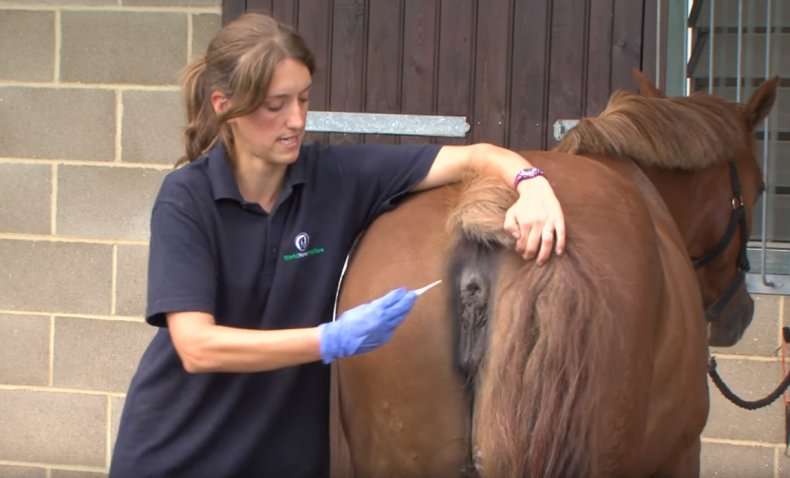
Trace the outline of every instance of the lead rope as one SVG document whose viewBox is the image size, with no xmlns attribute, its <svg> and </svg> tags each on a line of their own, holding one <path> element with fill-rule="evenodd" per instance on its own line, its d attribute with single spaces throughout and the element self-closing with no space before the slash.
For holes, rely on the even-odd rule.
<svg viewBox="0 0 790 478">
<path fill-rule="evenodd" d="M 790 399 L 788 399 L 787 389 L 790 384 L 790 373 L 788 373 L 786 361 L 788 344 L 790 344 L 790 327 L 782 327 L 782 334 L 783 343 L 780 345 L 783 380 L 774 391 L 762 399 L 758 400 L 750 401 L 743 400 L 732 392 L 719 375 L 716 369 L 717 365 L 715 357 L 711 356 L 709 363 L 709 374 L 713 382 L 719 390 L 726 398 L 739 407 L 749 410 L 755 410 L 766 406 L 772 403 L 784 394 L 785 425 L 785 439 L 786 443 L 785 456 L 790 456 Z"/>
<path fill-rule="evenodd" d="M 724 382 L 716 370 L 717 365 L 715 357 L 711 357 L 709 363 L 709 368 L 708 373 L 712 380 L 719 390 L 726 398 L 739 407 L 749 410 L 755 410 L 771 404 L 784 393 L 790 384 L 790 374 L 786 374 L 784 380 L 777 386 L 775 390 L 765 397 L 759 400 L 749 401 L 743 399 L 739 397 L 733 392 L 729 388 Z"/>
</svg>

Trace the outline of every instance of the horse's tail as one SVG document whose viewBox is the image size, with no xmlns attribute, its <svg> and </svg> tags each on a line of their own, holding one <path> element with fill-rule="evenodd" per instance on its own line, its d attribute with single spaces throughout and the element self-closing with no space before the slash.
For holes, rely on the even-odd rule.
<svg viewBox="0 0 790 478">
<path fill-rule="evenodd" d="M 502 474 L 494 473 L 490 476 L 539 477 L 588 477 L 596 475 L 594 426 L 596 397 L 594 380 L 600 373 L 604 343 L 602 335 L 607 334 L 606 325 L 611 323 L 604 303 L 605 292 L 598 290 L 597 283 L 584 266 L 575 247 L 569 246 L 566 256 L 553 259 L 544 267 L 536 267 L 531 263 L 511 272 L 501 270 L 490 333 L 491 340 L 479 391 L 479 406 L 476 411 L 476 444 L 483 452 L 483 468 L 489 460 L 484 454 L 495 453 L 494 461 L 505 467 Z"/>
<path fill-rule="evenodd" d="M 597 380 L 616 359 L 618 336 L 605 299 L 612 292 L 604 290 L 597 271 L 591 270 L 583 242 L 569 235 L 565 255 L 551 259 L 543 266 L 521 260 L 508 248 L 501 249 L 497 282 L 491 300 L 488 348 L 477 386 L 473 439 L 481 475 L 495 477 L 591 477 L 599 474 L 596 428 L 596 412 L 606 380 Z M 451 221 L 468 238 L 489 243 L 510 241 L 501 235 L 501 224 L 478 222 L 473 211 L 482 207 L 490 210 L 503 201 L 492 197 L 506 193 L 496 191 L 497 186 L 480 181 L 462 196 L 463 200 Z M 612 434 L 617 433 L 617 424 L 612 423 Z"/>
</svg>

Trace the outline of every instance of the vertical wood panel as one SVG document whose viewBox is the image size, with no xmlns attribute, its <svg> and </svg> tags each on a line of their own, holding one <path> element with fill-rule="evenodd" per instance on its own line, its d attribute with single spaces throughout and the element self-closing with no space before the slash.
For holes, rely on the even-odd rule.
<svg viewBox="0 0 790 478">
<path fill-rule="evenodd" d="M 332 2 L 327 0 L 300 0 L 297 21 L 300 32 L 308 46 L 314 54 L 316 66 L 316 70 L 313 75 L 310 99 L 310 108 L 314 110 L 328 110 L 330 106 L 330 77 L 332 66 L 330 61 L 331 55 L 332 25 Z M 329 142 L 329 134 L 308 133 L 307 141 Z"/>
<path fill-rule="evenodd" d="M 472 104 L 473 94 L 472 89 L 474 45 L 475 38 L 474 17 L 477 2 L 473 0 L 441 0 L 440 21 L 440 48 L 438 61 L 437 106 L 438 114 L 466 116 L 471 123 Z M 469 142 L 469 136 L 461 139 L 444 138 L 442 143 L 451 144 L 464 144 Z"/>
<path fill-rule="evenodd" d="M 641 67 L 642 38 L 643 2 L 631 0 L 615 0 L 613 31 L 612 64 L 612 89 L 634 89 L 634 84 L 631 72 L 633 68 Z"/>
<path fill-rule="evenodd" d="M 364 80 L 365 76 L 366 25 L 367 19 L 366 2 L 362 0 L 335 0 L 333 16 L 333 31 L 331 55 L 332 68 L 331 73 L 330 107 L 332 111 L 343 112 L 356 112 L 363 111 L 366 86 Z M 361 135 L 330 134 L 330 141 L 334 143 L 355 143 L 362 142 Z"/>
<path fill-rule="evenodd" d="M 436 102 L 436 67 L 438 30 L 437 26 L 439 7 L 439 0 L 406 0 L 404 14 L 403 77 L 401 87 L 401 98 L 402 112 L 406 114 L 434 114 Z M 423 143 L 433 139 L 431 138 L 403 136 L 399 139 L 403 143 Z"/>
<path fill-rule="evenodd" d="M 507 109 L 509 105 L 508 97 L 511 26 L 512 26 L 512 0 L 486 0 L 478 6 L 476 54 L 475 98 L 474 111 L 475 123 L 472 130 L 472 142 L 489 142 L 500 145 L 504 145 L 507 137 L 508 119 Z"/>
<path fill-rule="evenodd" d="M 224 25 L 233 20 L 239 16 L 246 11 L 246 0 L 223 0 L 222 5 L 222 24 Z"/>
<path fill-rule="evenodd" d="M 298 19 L 299 0 L 272 0 L 272 15 L 280 21 L 299 30 Z"/>
<path fill-rule="evenodd" d="M 269 12 L 281 21 L 298 27 L 316 56 L 317 70 L 314 76 L 311 106 L 314 110 L 392 112 L 467 116 L 473 131 L 464 139 L 438 138 L 441 143 L 462 144 L 474 141 L 489 141 L 518 149 L 553 147 L 553 121 L 599 114 L 613 89 L 634 87 L 630 69 L 639 67 L 655 78 L 657 4 L 657 0 L 248 0 L 223 0 L 223 22 L 242 9 Z M 401 138 L 335 134 L 328 137 L 332 142 L 426 142 L 430 137 L 405 137 Z"/>
<path fill-rule="evenodd" d="M 247 4 L 246 11 L 253 12 L 269 14 L 273 13 L 272 12 L 272 0 L 247 0 Z"/>
<path fill-rule="evenodd" d="M 366 111 L 381 113 L 399 113 L 401 108 L 401 80 L 402 52 L 403 4 L 402 0 L 369 0 L 369 17 L 367 59 L 367 70 L 365 106 Z M 397 137 L 390 135 L 369 135 L 364 139 L 369 143 L 396 143 Z"/>
<path fill-rule="evenodd" d="M 656 84 L 660 89 L 664 90 L 666 85 L 666 65 L 668 24 L 667 20 L 668 10 L 668 0 L 660 1 L 661 12 L 657 10 L 659 0 L 644 0 L 644 13 L 642 47 L 642 55 L 641 68 Z"/>
<path fill-rule="evenodd" d="M 587 40 L 588 62 L 587 71 L 586 106 L 585 111 L 582 112 L 584 116 L 594 116 L 600 113 L 604 108 L 610 95 L 611 89 L 612 47 L 612 26 L 614 18 L 614 0 L 590 0 L 589 36 Z"/>
<path fill-rule="evenodd" d="M 641 48 L 642 53 L 640 61 L 640 68 L 651 80 L 655 82 L 655 78 L 656 66 L 655 68 L 657 50 L 656 45 L 657 22 L 658 18 L 657 12 L 658 0 L 642 0 L 643 6 L 643 26 Z"/>
<path fill-rule="evenodd" d="M 529 2 L 516 0 L 513 16 L 513 41 L 510 116 L 510 131 L 508 144 L 515 149 L 545 149 L 546 125 L 546 95 L 548 91 L 548 54 L 551 17 L 550 0 L 540 0 Z"/>
<path fill-rule="evenodd" d="M 557 143 L 552 136 L 552 124 L 559 119 L 571 119 L 581 117 L 585 76 L 585 30 L 587 22 L 585 8 L 580 8 L 581 2 L 577 0 L 553 0 L 551 35 L 552 46 L 551 51 L 550 96 L 547 145 L 550 147 Z"/>
</svg>

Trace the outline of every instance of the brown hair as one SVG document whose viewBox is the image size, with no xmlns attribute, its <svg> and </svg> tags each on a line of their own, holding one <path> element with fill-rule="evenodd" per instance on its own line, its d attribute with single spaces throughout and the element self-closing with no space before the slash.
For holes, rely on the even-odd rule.
<svg viewBox="0 0 790 478">
<path fill-rule="evenodd" d="M 182 73 L 181 80 L 187 115 L 187 126 L 185 130 L 185 154 L 176 165 L 195 160 L 218 139 L 223 140 L 230 155 L 233 149 L 233 137 L 226 123 L 230 119 L 248 114 L 256 110 L 263 102 L 275 69 L 279 62 L 288 58 L 296 59 L 305 65 L 312 75 L 315 68 L 314 57 L 299 34 L 289 27 L 266 15 L 248 13 L 229 23 L 220 30 L 210 43 L 205 54 L 187 66 Z M 221 91 L 230 101 L 230 108 L 222 114 L 215 113 L 210 98 L 214 90 Z"/>
<path fill-rule="evenodd" d="M 697 170 L 711 166 L 725 160 L 734 160 L 738 154 L 743 154 L 743 137 L 733 133 L 745 131 L 745 126 L 736 105 L 714 96 L 698 95 L 687 97 L 648 97 L 621 91 L 612 95 L 606 108 L 598 117 L 584 119 L 564 137 L 554 150 L 578 155 L 599 154 L 620 157 L 629 157 L 641 165 L 672 169 Z"/>
</svg>

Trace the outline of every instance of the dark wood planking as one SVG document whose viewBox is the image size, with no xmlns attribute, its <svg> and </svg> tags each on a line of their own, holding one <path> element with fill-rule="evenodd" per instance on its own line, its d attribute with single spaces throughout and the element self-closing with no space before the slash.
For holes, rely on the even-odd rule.
<svg viewBox="0 0 790 478">
<path fill-rule="evenodd" d="M 402 52 L 403 0 L 368 0 L 368 33 L 366 93 L 364 109 L 369 112 L 376 113 L 400 113 L 401 107 Z M 397 143 L 397 137 L 393 135 L 368 135 L 364 138 L 366 143 Z"/>
<path fill-rule="evenodd" d="M 244 9 L 268 12 L 285 23 L 296 25 L 315 54 L 317 63 L 311 102 L 313 110 L 391 112 L 466 116 L 474 131 L 464 139 L 436 138 L 441 143 L 496 142 L 518 149 L 552 147 L 552 122 L 600 113 L 613 88 L 634 88 L 630 69 L 641 66 L 655 78 L 656 0 L 358 0 L 223 0 L 223 21 Z M 331 134 L 334 142 L 391 141 L 390 137 L 369 137 Z M 401 137 L 401 142 L 424 142 L 432 139 L 426 137 Z"/>
<path fill-rule="evenodd" d="M 299 10 L 297 18 L 300 33 L 315 56 L 316 69 L 313 75 L 310 99 L 310 106 L 312 110 L 322 111 L 330 109 L 331 67 L 330 59 L 331 53 L 332 29 L 332 0 L 299 0 Z M 324 133 L 308 133 L 307 141 L 329 142 L 329 135 Z"/>
<path fill-rule="evenodd" d="M 270 14 L 272 13 L 272 0 L 247 0 L 247 6 L 246 11 L 251 12 Z"/>
<path fill-rule="evenodd" d="M 436 108 L 437 78 L 436 60 L 438 53 L 438 25 L 440 0 L 406 0 L 404 13 L 403 64 L 401 91 L 401 112 L 405 114 L 437 114 Z M 424 143 L 432 141 L 443 142 L 444 138 L 436 138 L 409 136 L 400 137 L 401 143 Z"/>
<path fill-rule="evenodd" d="M 298 20 L 299 19 L 298 12 L 300 5 L 300 0 L 272 0 L 272 15 L 281 22 L 297 29 L 299 29 Z"/>
<path fill-rule="evenodd" d="M 612 29 L 613 33 L 612 58 L 612 90 L 625 89 L 633 90 L 635 86 L 631 73 L 633 68 L 641 68 L 642 38 L 643 2 L 631 0 L 615 0 L 615 14 Z"/>
<path fill-rule="evenodd" d="M 468 121 L 472 124 L 473 86 L 474 69 L 475 19 L 477 0 L 441 0 L 440 19 L 440 50 L 438 54 L 437 103 L 437 114 L 466 116 Z M 442 142 L 448 144 L 466 144 L 470 142 L 471 133 L 465 138 L 443 138 Z"/>
<path fill-rule="evenodd" d="M 614 16 L 614 0 L 590 0 L 589 34 L 587 40 L 587 82 L 584 116 L 595 116 L 603 110 L 611 93 L 612 41 L 612 27 Z"/>
<path fill-rule="evenodd" d="M 662 2 L 660 15 L 661 21 L 659 28 L 661 33 L 658 47 L 661 55 L 660 60 L 658 64 L 659 70 L 657 75 L 660 88 L 663 92 L 666 88 L 666 73 L 668 53 L 667 47 L 668 31 L 669 31 L 668 24 L 668 6 L 667 2 Z"/>
<path fill-rule="evenodd" d="M 246 11 L 246 0 L 222 0 L 222 24 L 224 25 L 236 18 Z"/>
<path fill-rule="evenodd" d="M 549 107 L 547 130 L 547 146 L 552 147 L 556 142 L 553 137 L 552 127 L 555 121 L 561 119 L 572 119 L 581 117 L 584 98 L 586 66 L 586 56 L 585 47 L 586 43 L 587 9 L 583 7 L 588 1 L 572 0 L 553 0 L 551 36 Z"/>
<path fill-rule="evenodd" d="M 512 73 L 511 84 L 510 123 L 508 145 L 514 149 L 541 149 L 545 147 L 547 103 L 546 98 L 548 91 L 548 57 L 551 16 L 550 0 L 540 0 L 532 2 L 525 2 L 516 0 L 513 15 Z"/>
<path fill-rule="evenodd" d="M 477 30 L 475 80 L 474 124 L 472 131 L 472 142 L 486 142 L 502 145 L 506 142 L 509 120 L 508 109 L 509 103 L 508 92 L 510 72 L 510 49 L 513 0 L 487 0 L 479 3 L 477 17 Z"/>
<path fill-rule="evenodd" d="M 656 47 L 656 37 L 657 27 L 656 23 L 658 18 L 656 12 L 658 0 L 642 0 L 643 5 L 642 12 L 642 22 L 641 55 L 639 69 L 649 78 L 655 82 L 655 65 L 657 52 Z M 634 89 L 636 83 L 632 82 L 633 86 L 629 89 Z"/>
<path fill-rule="evenodd" d="M 364 109 L 366 65 L 365 61 L 367 34 L 366 28 L 367 16 L 366 2 L 362 0 L 335 0 L 333 15 L 333 33 L 331 55 L 332 67 L 330 81 L 330 110 L 338 112 L 360 112 Z M 362 142 L 361 134 L 330 134 L 331 143 L 357 143 Z"/>
<path fill-rule="evenodd" d="M 644 5 L 643 10 L 643 25 L 641 70 L 654 82 L 656 82 L 656 62 L 657 58 L 659 62 L 658 69 L 659 73 L 665 71 L 666 51 L 667 19 L 667 2 L 664 1 L 660 2 L 661 12 L 658 12 L 659 4 L 659 0 L 643 0 Z M 665 80 L 664 75 L 659 75 L 657 86 L 662 90 L 665 85 Z M 657 33 L 659 36 L 657 45 Z"/>
</svg>

